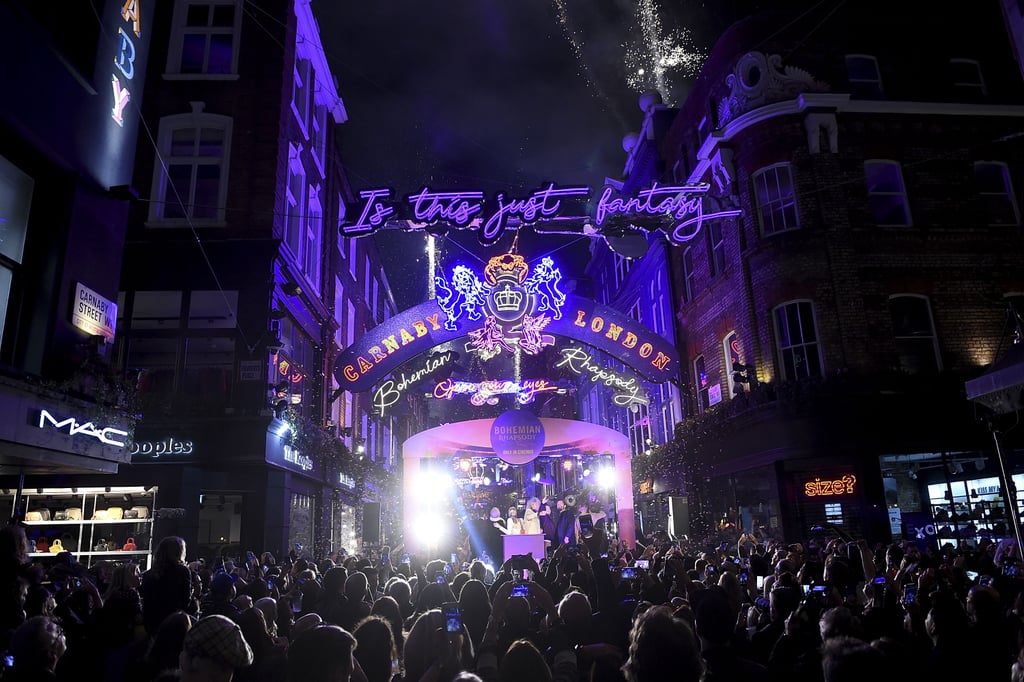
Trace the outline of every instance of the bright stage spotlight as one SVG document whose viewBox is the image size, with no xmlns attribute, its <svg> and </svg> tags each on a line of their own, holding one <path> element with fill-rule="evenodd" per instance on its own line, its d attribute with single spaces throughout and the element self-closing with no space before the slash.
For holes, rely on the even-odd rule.
<svg viewBox="0 0 1024 682">
<path fill-rule="evenodd" d="M 413 532 L 418 542 L 429 547 L 435 547 L 441 543 L 446 536 L 446 527 L 443 521 L 439 516 L 432 514 L 424 514 L 419 516 L 412 526 Z"/>
<path fill-rule="evenodd" d="M 597 475 L 597 482 L 599 487 L 606 488 L 614 488 L 616 481 L 616 473 L 614 468 L 609 467 L 598 470 Z"/>
</svg>

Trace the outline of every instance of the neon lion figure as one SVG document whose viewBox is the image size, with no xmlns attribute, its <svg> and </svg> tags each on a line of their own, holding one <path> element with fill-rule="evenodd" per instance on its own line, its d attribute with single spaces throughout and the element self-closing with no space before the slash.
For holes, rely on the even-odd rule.
<svg viewBox="0 0 1024 682">
<path fill-rule="evenodd" d="M 534 269 L 532 273 L 524 283 L 525 288 L 536 296 L 538 301 L 537 312 L 550 311 L 556 320 L 561 318 L 561 308 L 566 299 L 565 295 L 557 288 L 562 276 L 559 269 L 555 268 L 551 257 L 544 257 Z"/>
<path fill-rule="evenodd" d="M 457 322 L 464 312 L 469 320 L 479 320 L 482 316 L 482 310 L 486 301 L 486 290 L 482 282 L 466 266 L 458 265 L 452 270 L 452 278 L 450 286 L 443 276 L 435 276 L 435 285 L 438 291 L 437 300 L 439 306 L 446 313 L 445 329 L 452 331 L 457 329 Z"/>
</svg>

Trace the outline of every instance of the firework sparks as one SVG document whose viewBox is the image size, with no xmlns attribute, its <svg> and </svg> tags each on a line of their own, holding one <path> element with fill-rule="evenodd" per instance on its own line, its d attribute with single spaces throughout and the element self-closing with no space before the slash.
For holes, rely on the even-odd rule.
<svg viewBox="0 0 1024 682">
<path fill-rule="evenodd" d="M 638 92 L 657 90 L 666 103 L 673 103 L 673 76 L 691 77 L 696 75 L 705 57 L 695 46 L 688 30 L 678 28 L 667 32 L 663 27 L 655 0 L 641 0 L 638 5 L 632 39 L 623 45 L 625 53 L 626 78 L 628 86 Z"/>
</svg>

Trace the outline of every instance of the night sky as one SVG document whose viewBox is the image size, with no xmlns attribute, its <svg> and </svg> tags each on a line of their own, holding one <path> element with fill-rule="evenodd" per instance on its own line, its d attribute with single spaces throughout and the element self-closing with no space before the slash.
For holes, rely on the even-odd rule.
<svg viewBox="0 0 1024 682">
<path fill-rule="evenodd" d="M 678 104 L 706 46 L 689 41 L 691 33 L 678 16 L 666 16 L 656 0 L 557 0 L 553 2 L 450 0 L 442 4 L 395 0 L 367 3 L 314 0 L 313 8 L 321 25 L 322 40 L 350 118 L 340 129 L 341 154 L 354 190 L 389 186 L 399 197 L 428 185 L 435 189 L 475 189 L 524 197 L 546 182 L 601 187 L 606 177 L 620 178 L 626 156 L 621 145 L 624 134 L 638 129 L 643 118 L 636 102 L 641 92 L 655 88 L 654 55 L 685 56 L 685 63 L 665 69 L 660 82 L 668 103 Z M 426 264 L 423 235 L 389 231 L 378 239 L 399 310 L 425 298 Z M 586 255 L 586 239 L 535 234 L 525 229 L 517 247 L 529 260 L 553 251 L 576 273 Z M 456 263 L 474 264 L 510 249 L 512 234 L 486 250 L 469 231 L 443 240 L 441 264 L 447 272 Z M 693 13 L 694 26 L 705 18 Z"/>
</svg>

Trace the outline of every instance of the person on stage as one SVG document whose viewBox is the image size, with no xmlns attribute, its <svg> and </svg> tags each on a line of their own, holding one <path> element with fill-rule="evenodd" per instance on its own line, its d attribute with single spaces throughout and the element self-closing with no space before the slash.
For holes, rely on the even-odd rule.
<svg viewBox="0 0 1024 682">
<path fill-rule="evenodd" d="M 545 495 L 542 499 L 538 514 L 539 514 L 541 526 L 547 542 L 554 546 L 558 544 L 556 512 L 551 506 L 548 497 Z"/>
<path fill-rule="evenodd" d="M 523 529 L 525 534 L 541 534 L 540 499 L 536 497 L 532 497 L 527 504 L 523 519 Z"/>
<path fill-rule="evenodd" d="M 506 529 L 505 532 L 510 535 L 523 534 L 524 530 L 523 522 L 518 517 L 516 507 L 511 507 L 508 511 L 508 517 L 505 525 Z"/>
<path fill-rule="evenodd" d="M 559 499 L 556 503 L 556 508 L 558 512 L 557 529 L 557 540 L 558 544 L 565 544 L 572 545 L 576 544 L 576 521 L 574 513 L 572 509 L 568 507 L 563 499 Z"/>
</svg>

